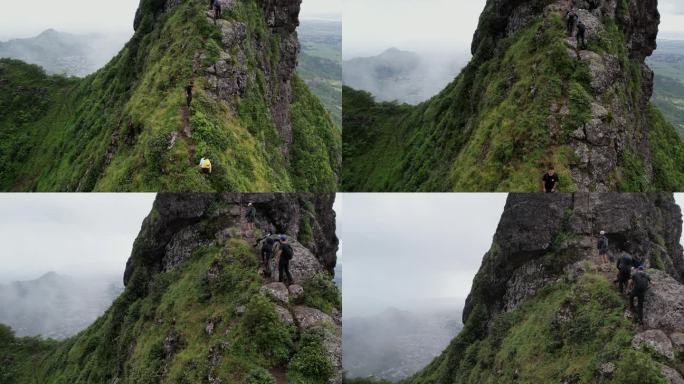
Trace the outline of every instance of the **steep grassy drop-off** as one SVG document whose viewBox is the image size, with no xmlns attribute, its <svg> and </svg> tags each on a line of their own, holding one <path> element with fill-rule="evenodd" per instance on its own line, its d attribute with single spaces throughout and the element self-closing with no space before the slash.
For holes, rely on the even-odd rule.
<svg viewBox="0 0 684 384">
<path fill-rule="evenodd" d="M 661 384 L 678 383 L 684 370 L 684 346 L 681 338 L 684 334 L 684 261 L 680 244 L 682 215 L 671 194 L 584 194 L 555 195 L 531 194 L 510 194 L 491 248 L 484 257 L 466 304 L 463 319 L 466 326 L 442 354 L 417 375 L 402 382 L 406 384 L 519 383 L 588 383 Z M 624 253 L 642 257 L 653 281 L 646 297 L 644 326 L 635 324 L 626 300 L 612 283 L 617 271 L 613 264 L 599 264 L 596 255 L 596 235 L 601 230 L 605 230 L 610 242 L 609 256 L 616 258 Z"/>
<path fill-rule="evenodd" d="M 301 82 L 295 73 L 299 48 L 296 31 L 300 1 L 223 0 L 223 18 L 216 23 L 210 18 L 204 1 L 142 0 L 136 17 L 136 33 L 122 51 L 105 68 L 80 81 L 47 76 L 24 64 L 9 60 L 0 60 L 0 133 L 3 137 L 0 153 L 0 189 L 53 191 L 126 190 L 212 191 L 335 191 L 340 159 L 340 134 L 319 102 Z M 202 156 L 211 157 L 215 172 L 210 176 L 200 175 L 196 166 Z M 192 80 L 194 84 L 194 100 L 190 109 L 186 109 L 185 86 Z M 32 95 L 48 94 L 53 98 L 38 108 Z M 292 159 L 295 152 L 308 152 L 318 161 L 312 165 L 302 156 Z"/>
<path fill-rule="evenodd" d="M 587 26 L 587 48 L 578 50 L 574 39 L 566 36 L 564 16 L 573 2 L 562 0 L 489 0 L 484 10 L 473 43 L 473 58 L 457 78 L 438 95 L 415 107 L 375 102 L 367 94 L 347 88 L 343 90 L 344 164 L 342 179 L 343 190 L 351 191 L 537 191 L 543 171 L 552 164 L 561 176 L 561 191 L 663 190 L 671 191 L 684 189 L 684 144 L 675 131 L 649 104 L 652 88 L 652 73 L 643 60 L 654 50 L 659 18 L 655 1 L 635 1 L 601 2 L 600 8 L 589 11 L 587 1 L 578 1 L 578 14 Z"/>
<path fill-rule="evenodd" d="M 332 195 L 175 195 L 161 194 L 144 223 L 128 262 L 124 279 L 127 288 L 107 312 L 85 331 L 63 342 L 44 341 L 28 338 L 14 338 L 8 328 L 0 327 L 0 384 L 37 383 L 121 383 L 243 383 L 247 384 L 300 383 L 339 383 L 341 379 L 341 299 L 330 273 L 336 262 L 337 243 Z M 272 281 L 261 269 L 253 243 L 260 231 L 247 229 L 243 206 L 251 199 L 258 209 L 257 228 L 271 228 L 277 232 L 290 234 L 295 254 L 291 269 L 297 284 L 301 285 L 303 292 Z M 304 230 L 303 222 L 308 222 L 308 230 Z"/>
</svg>

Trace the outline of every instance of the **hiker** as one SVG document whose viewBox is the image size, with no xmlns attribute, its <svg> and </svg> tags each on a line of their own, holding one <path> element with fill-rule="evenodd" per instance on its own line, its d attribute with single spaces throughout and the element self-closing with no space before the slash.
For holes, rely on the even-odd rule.
<svg viewBox="0 0 684 384">
<path fill-rule="evenodd" d="M 279 241 L 280 245 L 278 254 L 279 260 L 278 264 L 279 276 L 279 282 L 283 282 L 287 285 L 291 285 L 294 284 L 294 280 L 289 270 L 289 264 L 292 259 L 294 255 L 293 249 L 287 241 L 287 236 L 281 235 Z M 284 275 L 286 276 L 288 282 L 284 282 Z"/>
<path fill-rule="evenodd" d="M 212 172 L 212 166 L 211 162 L 208 158 L 204 157 L 201 158 L 199 165 L 202 173 L 207 174 L 211 174 Z"/>
<path fill-rule="evenodd" d="M 246 215 L 248 226 L 247 224 L 248 229 L 252 230 L 254 229 L 254 225 L 256 218 L 256 209 L 251 201 L 250 203 L 249 201 Z"/>
<path fill-rule="evenodd" d="M 193 87 L 194 87 L 192 83 L 189 83 L 186 87 L 187 106 L 189 108 L 190 108 L 193 98 Z"/>
<path fill-rule="evenodd" d="M 577 25 L 577 49 L 582 49 L 586 47 L 585 32 L 586 34 L 586 27 L 582 21 L 580 20 Z"/>
<path fill-rule="evenodd" d="M 553 167 L 551 167 L 547 173 L 543 175 L 542 182 L 542 192 L 551 193 L 555 193 L 559 179 L 558 175 L 556 175 Z"/>
<path fill-rule="evenodd" d="M 212 10 L 214 5 L 214 2 L 217 0 L 209 0 L 209 10 Z"/>
<path fill-rule="evenodd" d="M 571 37 L 573 36 L 575 27 L 578 19 L 578 15 L 576 14 L 574 10 L 569 10 L 567 16 L 567 35 Z"/>
<path fill-rule="evenodd" d="M 601 261 L 604 265 L 609 263 L 607 254 L 608 248 L 608 239 L 606 235 L 605 236 L 605 231 L 600 231 L 600 235 L 598 241 L 597 246 L 599 253 L 599 257 Z"/>
<path fill-rule="evenodd" d="M 600 0 L 588 0 L 589 8 L 590 11 L 599 8 L 600 4 Z"/>
<path fill-rule="evenodd" d="M 633 302 L 635 297 L 637 298 L 637 315 L 639 324 L 643 325 L 643 311 L 645 294 L 648 289 L 651 280 L 649 275 L 644 270 L 644 266 L 639 266 L 632 276 L 631 291 L 629 295 L 630 308 L 633 312 L 634 310 Z"/>
<path fill-rule="evenodd" d="M 261 255 L 264 271 L 267 276 L 270 276 L 270 270 L 268 264 L 273 255 L 273 251 L 276 241 L 273 236 L 269 230 L 266 235 L 256 241 L 255 247 L 262 243 L 261 250 Z"/>
<path fill-rule="evenodd" d="M 619 285 L 619 289 L 621 294 L 625 294 L 625 289 L 630 279 L 631 271 L 633 264 L 633 260 L 630 255 L 625 253 L 618 259 L 617 263 L 618 273 L 618 277 L 617 281 Z"/>
<path fill-rule="evenodd" d="M 220 0 L 215 0 L 213 4 L 214 12 L 214 19 L 215 21 L 221 18 L 222 14 L 222 8 Z"/>
</svg>

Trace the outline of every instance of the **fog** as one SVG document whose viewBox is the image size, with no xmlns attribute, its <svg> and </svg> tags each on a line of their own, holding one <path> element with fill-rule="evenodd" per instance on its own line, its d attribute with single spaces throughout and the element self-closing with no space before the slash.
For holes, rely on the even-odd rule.
<svg viewBox="0 0 684 384">
<path fill-rule="evenodd" d="M 134 240 L 140 230 L 143 219 L 150 211 L 155 194 L 82 194 L 71 193 L 67 194 L 0 194 L 0 243 L 2 247 L 0 254 L 0 284 L 18 280 L 31 280 L 51 271 L 76 277 L 88 277 L 102 275 L 122 277 Z"/>
<path fill-rule="evenodd" d="M 506 200 L 506 194 L 345 194 L 341 221 L 344 226 L 341 232 L 345 242 L 344 274 L 345 282 L 343 289 L 345 318 L 376 314 L 391 306 L 403 309 L 416 309 L 417 305 L 428 305 L 436 299 L 448 298 L 461 302 L 469 293 L 472 280 L 480 265 L 481 259 L 490 246 Z"/>
</svg>

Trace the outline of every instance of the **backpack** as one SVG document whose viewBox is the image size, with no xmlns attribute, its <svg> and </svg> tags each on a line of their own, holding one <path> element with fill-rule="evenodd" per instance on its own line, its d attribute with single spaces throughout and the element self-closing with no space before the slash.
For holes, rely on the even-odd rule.
<svg viewBox="0 0 684 384">
<path fill-rule="evenodd" d="M 631 269 L 633 263 L 633 259 L 630 257 L 626 255 L 625 255 L 620 258 L 619 264 L 619 268 L 618 269 L 623 272 L 629 272 Z"/>
<path fill-rule="evenodd" d="M 264 240 L 264 242 L 262 248 L 263 249 L 270 252 L 273 250 L 273 247 L 275 243 L 275 240 L 271 237 L 269 237 Z"/>
<path fill-rule="evenodd" d="M 293 257 L 293 251 L 290 245 L 288 244 L 282 244 L 282 250 L 281 257 L 285 260 L 291 260 Z"/>
<path fill-rule="evenodd" d="M 603 236 L 599 238 L 598 242 L 597 247 L 599 250 L 606 249 L 608 248 L 608 239 L 604 236 Z"/>
<path fill-rule="evenodd" d="M 649 288 L 649 284 L 650 278 L 644 272 L 640 271 L 636 273 L 635 273 L 633 277 L 634 285 L 636 289 L 640 291 L 644 291 L 648 289 Z"/>
</svg>

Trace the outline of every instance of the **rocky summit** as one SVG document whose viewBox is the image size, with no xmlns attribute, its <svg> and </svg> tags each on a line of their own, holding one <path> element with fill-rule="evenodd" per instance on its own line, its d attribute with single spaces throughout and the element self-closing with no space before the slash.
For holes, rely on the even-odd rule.
<svg viewBox="0 0 684 384">
<path fill-rule="evenodd" d="M 679 191 L 684 185 L 684 142 L 650 102 L 653 91 L 653 73 L 644 60 L 654 52 L 660 18 L 656 0 L 488 0 L 472 42 L 472 59 L 457 78 L 435 97 L 415 107 L 390 103 L 375 103 L 369 94 L 346 88 L 344 102 L 345 150 L 344 189 L 356 191 L 451 191 L 538 191 L 543 173 L 552 165 L 561 176 L 560 190 L 568 192 L 645 191 Z M 567 29 L 567 14 L 573 11 L 586 28 L 585 41 L 578 45 L 577 28 Z"/>
<path fill-rule="evenodd" d="M 341 162 L 341 135 L 318 100 L 296 74 L 300 48 L 297 33 L 301 0 L 221 0 L 222 14 L 218 19 L 205 0 L 142 0 L 133 22 L 136 32 L 120 53 L 98 72 L 83 79 L 48 76 L 39 67 L 8 59 L 0 60 L 0 189 L 20 191 L 249 191 L 295 191 L 336 192 Z M 210 158 L 213 167 L 210 175 L 200 174 L 199 163 L 201 158 Z"/>
<path fill-rule="evenodd" d="M 125 289 L 103 316 L 83 332 L 62 342 L 15 337 L 11 328 L 0 325 L 0 378 L 8 383 L 239 383 L 306 383 L 341 384 L 341 295 L 332 281 L 338 243 L 335 231 L 334 195 L 280 194 L 160 194 L 143 224 L 127 263 L 124 277 Z M 288 286 L 278 281 L 278 276 L 263 267 L 256 241 L 267 231 L 287 235 L 295 251 L 290 267 L 295 283 Z M 257 214 L 254 226 L 247 224 L 247 202 L 255 204 Z"/>
<path fill-rule="evenodd" d="M 510 194 L 490 250 L 486 254 L 475 278 L 463 315 L 465 327 L 440 356 L 406 383 L 635 383 L 681 383 L 684 366 L 681 353 L 684 325 L 682 295 L 684 291 L 684 258 L 681 244 L 682 213 L 669 194 L 592 194 L 576 193 L 556 195 Z M 635 313 L 629 309 L 627 297 L 619 292 L 614 282 L 617 274 L 616 259 L 626 253 L 642 261 L 652 281 L 646 295 L 643 325 L 635 321 Z M 603 229 L 609 240 L 608 255 L 612 261 L 608 264 L 600 262 L 596 248 L 598 235 Z"/>
</svg>

